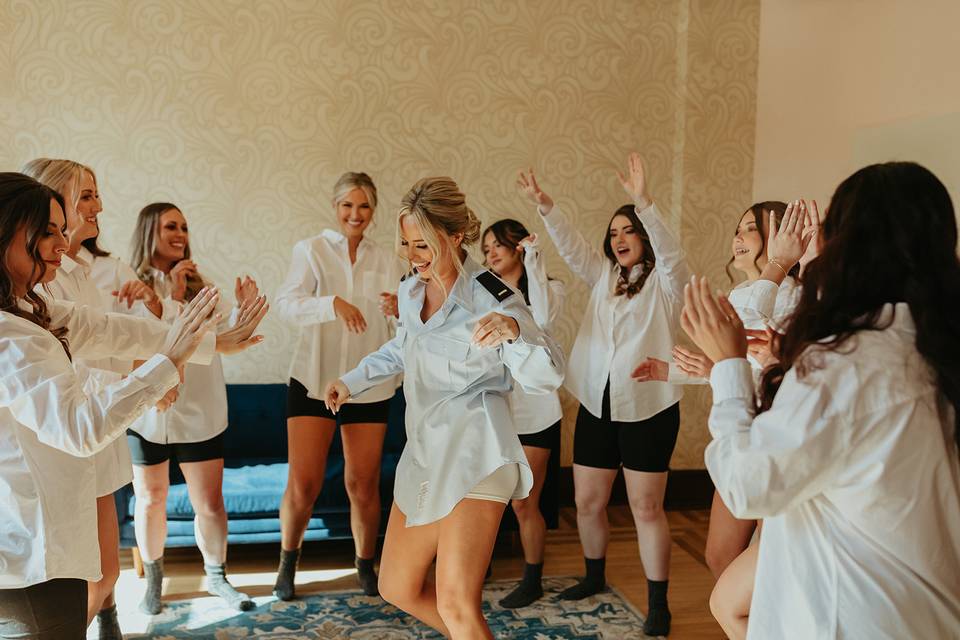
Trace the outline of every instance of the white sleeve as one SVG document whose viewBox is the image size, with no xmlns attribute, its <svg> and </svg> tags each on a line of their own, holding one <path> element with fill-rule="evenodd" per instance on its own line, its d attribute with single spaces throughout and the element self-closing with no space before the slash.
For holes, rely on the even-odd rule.
<svg viewBox="0 0 960 640">
<path fill-rule="evenodd" d="M 341 376 L 341 380 L 347 387 L 350 392 L 351 397 L 355 397 L 379 383 L 404 371 L 403 345 L 406 335 L 406 329 L 399 325 L 395 336 L 384 344 L 376 351 L 365 356 L 354 369 Z"/>
<path fill-rule="evenodd" d="M 537 324 L 547 332 L 551 331 L 553 323 L 559 315 L 562 308 L 565 296 L 565 288 L 562 282 L 548 279 L 545 265 L 538 246 L 534 244 L 525 247 L 524 256 L 524 264 L 527 276 L 528 292 L 531 312 Z"/>
<path fill-rule="evenodd" d="M 556 204 L 548 214 L 541 216 L 547 230 L 557 248 L 559 253 L 574 273 L 592 287 L 602 278 L 604 271 L 607 267 L 606 261 L 601 252 L 591 246 L 576 227 L 571 224 L 565 213 Z"/>
<path fill-rule="evenodd" d="M 708 423 L 713 439 L 705 451 L 706 466 L 724 503 L 737 518 L 754 519 L 774 516 L 822 492 L 844 463 L 848 452 L 849 430 L 844 428 L 841 418 L 832 412 L 832 401 L 829 385 L 816 381 L 812 372 L 801 383 L 793 371 L 788 372 L 770 409 L 755 418 L 753 377 L 750 364 L 746 359 L 726 359 L 715 364 L 711 373 L 713 404 Z"/>
<path fill-rule="evenodd" d="M 145 318 L 116 313 L 106 312 L 84 305 L 77 305 L 63 301 L 55 301 L 47 305 L 51 319 L 51 327 L 66 327 L 69 346 L 73 356 L 91 360 L 108 358 L 144 360 L 156 354 L 164 347 L 169 328 L 167 323 L 153 318 L 152 314 Z M 188 362 L 198 364 L 210 364 L 215 353 L 216 335 L 209 330 Z"/>
<path fill-rule="evenodd" d="M 656 258 L 656 266 L 655 271 L 664 283 L 664 287 L 679 304 L 683 304 L 683 290 L 690 278 L 690 273 L 681 244 L 679 239 L 664 221 L 654 203 L 642 210 L 636 209 L 636 213 L 647 233 Z"/>
<path fill-rule="evenodd" d="M 315 295 L 318 282 L 309 261 L 309 246 L 302 241 L 294 246 L 290 268 L 284 282 L 278 290 L 275 300 L 276 305 L 281 314 L 289 320 L 301 326 L 307 326 L 336 320 L 334 305 L 335 296 L 329 295 L 321 296 Z"/>
<path fill-rule="evenodd" d="M 90 456 L 124 433 L 125 429 L 180 381 L 177 369 L 165 356 L 157 355 L 122 380 L 100 388 L 88 395 L 84 390 L 84 380 L 74 369 L 60 343 L 50 333 L 5 336 L 0 346 L 0 368 L 2 375 L 0 386 L 0 406 L 6 406 L 18 422 L 36 433 L 40 442 L 76 456 Z"/>
<path fill-rule="evenodd" d="M 520 331 L 520 337 L 512 343 L 504 343 L 500 345 L 501 358 L 515 380 L 528 394 L 548 394 L 559 388 L 563 381 L 565 369 L 565 356 L 559 345 L 539 326 L 522 298 L 517 293 L 506 298 L 495 311 L 516 320 Z"/>
</svg>

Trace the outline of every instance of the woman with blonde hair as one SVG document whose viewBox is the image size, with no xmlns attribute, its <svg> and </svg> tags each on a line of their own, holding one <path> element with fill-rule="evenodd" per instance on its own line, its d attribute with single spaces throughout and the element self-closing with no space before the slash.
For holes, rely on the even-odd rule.
<svg viewBox="0 0 960 640">
<path fill-rule="evenodd" d="M 131 452 L 136 500 L 134 520 L 138 548 L 143 558 L 147 587 L 140 609 L 153 616 L 162 610 L 163 554 L 167 531 L 166 502 L 169 485 L 169 465 L 171 458 L 176 458 L 187 484 L 190 501 L 195 514 L 194 527 L 197 543 L 203 557 L 208 591 L 220 597 L 230 606 L 245 611 L 255 606 L 246 594 L 237 592 L 226 579 L 227 518 L 222 495 L 224 433 L 227 427 L 227 407 L 225 383 L 220 359 L 216 356 L 209 365 L 187 365 L 176 403 L 167 412 L 151 409 L 128 431 L 127 440 Z M 193 262 L 186 219 L 178 206 L 159 201 L 146 206 L 139 213 L 133 237 L 132 266 L 140 279 L 164 298 L 175 303 L 188 303 L 209 285 Z M 261 314 L 266 314 L 267 306 L 254 281 L 248 277 L 236 280 L 235 297 L 239 311 L 254 304 Z M 223 318 L 232 314 L 229 306 L 222 304 L 217 310 Z"/>
<path fill-rule="evenodd" d="M 482 586 L 504 508 L 510 500 L 528 496 L 533 478 L 514 426 L 508 398 L 514 382 L 530 393 L 550 394 L 562 383 L 563 355 L 554 341 L 539 328 L 523 299 L 501 280 L 470 258 L 464 248 L 478 241 L 481 226 L 454 180 L 442 178 L 423 178 L 404 196 L 398 218 L 398 242 L 414 271 L 400 285 L 398 335 L 362 360 L 357 367 L 326 386 L 324 400 L 335 414 L 351 399 L 404 372 L 407 442 L 398 465 L 392 507 L 381 561 L 380 594 L 387 600 L 451 638 L 492 637 L 481 610 Z M 436 559 L 435 581 L 428 575 Z"/>
<path fill-rule="evenodd" d="M 394 253 L 383 248 L 366 236 L 377 206 L 377 189 L 367 173 L 347 172 L 340 177 L 334 187 L 333 207 L 340 230 L 327 229 L 294 245 L 291 267 L 275 301 L 282 314 L 301 328 L 291 367 L 287 406 L 287 424 L 289 469 L 287 486 L 281 503 L 281 555 L 274 593 L 283 601 L 294 597 L 296 568 L 305 531 L 324 480 L 328 454 L 336 429 L 340 429 L 345 460 L 344 483 L 350 503 L 350 522 L 355 544 L 355 564 L 364 594 L 377 595 L 377 576 L 373 568 L 380 522 L 380 467 L 390 402 L 399 383 L 397 376 L 381 382 L 360 401 L 346 405 L 336 416 L 323 403 L 323 384 L 358 364 L 360 358 L 391 338 L 395 311 L 395 293 L 400 277 L 400 264 Z"/>
</svg>

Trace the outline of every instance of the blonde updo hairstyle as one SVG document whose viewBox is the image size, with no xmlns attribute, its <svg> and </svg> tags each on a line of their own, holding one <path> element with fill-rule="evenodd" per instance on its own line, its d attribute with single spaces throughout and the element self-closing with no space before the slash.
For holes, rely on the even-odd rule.
<svg viewBox="0 0 960 640">
<path fill-rule="evenodd" d="M 372 213 L 375 213 L 378 201 L 377 189 L 371 177 L 367 174 L 363 172 L 346 172 L 340 176 L 334 186 L 334 192 L 332 202 L 335 212 L 341 201 L 345 199 L 348 194 L 355 189 L 360 189 L 366 196 Z"/>
<path fill-rule="evenodd" d="M 75 161 L 63 159 L 37 158 L 26 163 L 22 169 L 22 173 L 57 191 L 74 211 L 79 201 L 79 183 L 82 172 L 87 171 L 96 179 L 92 169 Z"/>
<path fill-rule="evenodd" d="M 402 199 L 402 205 L 398 213 L 397 236 L 397 246 L 399 251 L 400 243 L 400 224 L 404 216 L 412 216 L 421 228 L 424 241 L 436 257 L 442 255 L 444 247 L 453 254 L 455 247 L 449 240 L 442 238 L 438 231 L 443 231 L 447 236 L 462 235 L 461 247 L 469 246 L 476 243 L 480 238 L 481 224 L 475 214 L 466 204 L 464 195 L 454 180 L 448 177 L 430 177 L 419 180 Z M 453 261 L 459 273 L 463 273 L 462 260 L 457 259 Z"/>
</svg>

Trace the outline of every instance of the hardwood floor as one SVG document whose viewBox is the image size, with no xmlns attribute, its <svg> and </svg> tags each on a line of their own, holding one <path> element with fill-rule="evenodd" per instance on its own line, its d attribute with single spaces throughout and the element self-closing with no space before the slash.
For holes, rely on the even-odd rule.
<svg viewBox="0 0 960 640">
<path fill-rule="evenodd" d="M 714 582 L 703 558 L 709 511 L 674 511 L 668 513 L 673 541 L 671 562 L 670 603 L 673 616 L 673 630 L 670 637 L 683 640 L 720 640 L 725 637 L 710 614 L 707 601 Z M 607 581 L 642 612 L 646 610 L 646 584 L 638 554 L 635 531 L 627 506 L 612 506 L 610 510 L 611 540 L 607 558 Z M 349 540 L 306 544 L 298 575 L 298 593 L 356 588 L 352 544 Z M 270 596 L 278 559 L 277 545 L 239 545 L 230 548 L 229 570 L 231 582 L 252 596 Z M 545 574 L 551 576 L 573 576 L 583 574 L 583 562 L 576 528 L 575 513 L 572 508 L 562 509 L 560 528 L 549 532 L 545 561 Z M 168 549 L 165 559 L 164 601 L 204 595 L 202 561 L 196 549 Z M 118 610 L 125 613 L 135 610 L 143 591 L 143 583 L 135 575 L 129 550 L 121 554 L 122 573 L 117 589 Z M 493 579 L 519 578 L 523 564 L 518 542 L 507 539 L 498 544 L 493 563 Z M 129 633 L 137 632 L 140 616 L 125 615 L 124 630 Z"/>
</svg>

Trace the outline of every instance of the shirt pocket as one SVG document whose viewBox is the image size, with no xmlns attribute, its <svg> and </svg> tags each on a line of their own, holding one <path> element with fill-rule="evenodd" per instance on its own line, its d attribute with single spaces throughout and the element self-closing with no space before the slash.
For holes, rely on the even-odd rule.
<svg viewBox="0 0 960 640">
<path fill-rule="evenodd" d="M 482 349 L 469 343 L 449 338 L 433 335 L 422 341 L 424 351 L 423 366 L 425 381 L 442 389 L 460 392 L 465 390 L 499 362 L 499 356 L 496 349 Z"/>
</svg>

